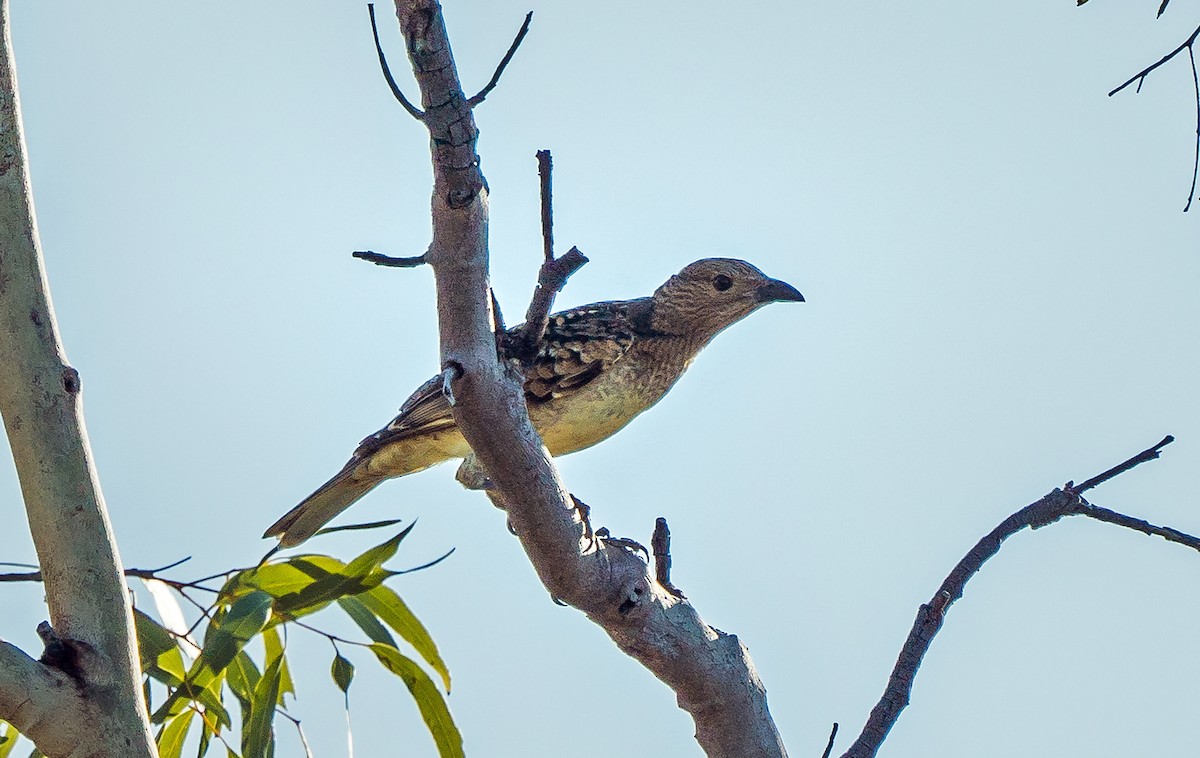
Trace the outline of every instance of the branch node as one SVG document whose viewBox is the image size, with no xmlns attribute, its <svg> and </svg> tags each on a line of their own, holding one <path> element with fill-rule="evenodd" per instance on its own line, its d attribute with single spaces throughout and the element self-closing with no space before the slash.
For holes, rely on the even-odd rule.
<svg viewBox="0 0 1200 758">
<path fill-rule="evenodd" d="M 1139 92 L 1148 75 L 1186 49 L 1191 63 L 1197 111 L 1197 134 L 1192 183 L 1183 212 L 1188 211 L 1196 194 L 1197 179 L 1200 174 L 1200 76 L 1197 72 L 1194 45 L 1200 33 L 1199 25 L 1182 44 L 1153 64 L 1145 68 L 1108 93 L 1110 97 L 1137 81 L 1135 92 Z M 1159 17 L 1164 12 L 1169 0 L 1163 0 L 1158 13 Z"/>
<path fill-rule="evenodd" d="M 62 382 L 64 390 L 71 395 L 75 395 L 79 393 L 81 389 L 81 380 L 79 372 L 71 366 L 64 366 L 62 373 Z"/>
<path fill-rule="evenodd" d="M 1103 483 L 1145 462 L 1156 459 L 1160 456 L 1161 449 L 1174 441 L 1174 436 L 1166 435 L 1159 443 L 1141 452 L 1112 468 L 1088 480 L 1077 486 L 1068 486 L 1065 491 L 1073 495 L 1078 495 Z"/>
<path fill-rule="evenodd" d="M 60 637 L 48 621 L 42 621 L 35 629 L 44 646 L 44 650 L 39 662 L 52 668 L 58 669 L 79 683 L 83 683 L 83 673 L 80 667 L 78 651 L 72 641 Z"/>
<path fill-rule="evenodd" d="M 464 372 L 463 366 L 455 361 L 449 361 L 444 367 L 442 373 L 442 391 L 447 400 L 448 404 L 452 407 L 456 406 L 456 401 L 453 390 L 453 381 L 461 378 Z"/>
<path fill-rule="evenodd" d="M 590 521 L 590 506 L 571 493 L 570 498 L 579 516 L 584 532 L 583 536 L 587 542 L 588 548 L 588 552 L 592 552 L 597 549 L 596 540 L 596 535 L 592 528 Z"/>
</svg>

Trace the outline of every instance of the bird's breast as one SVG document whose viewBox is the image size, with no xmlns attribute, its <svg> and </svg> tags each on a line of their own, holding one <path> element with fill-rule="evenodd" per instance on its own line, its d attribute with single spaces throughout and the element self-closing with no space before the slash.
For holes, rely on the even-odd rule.
<svg viewBox="0 0 1200 758">
<path fill-rule="evenodd" d="M 639 367 L 636 361 L 622 361 L 586 385 L 545 402 L 529 405 L 530 418 L 551 454 L 556 456 L 578 451 L 596 444 L 613 435 L 662 397 L 682 372 L 660 372 Z"/>
</svg>

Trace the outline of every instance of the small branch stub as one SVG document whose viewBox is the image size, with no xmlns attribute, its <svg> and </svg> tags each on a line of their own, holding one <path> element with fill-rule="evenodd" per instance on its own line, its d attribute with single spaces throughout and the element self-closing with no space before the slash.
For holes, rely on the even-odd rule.
<svg viewBox="0 0 1200 758">
<path fill-rule="evenodd" d="M 386 267 L 413 268 L 424 265 L 428 262 L 425 254 L 411 257 L 395 257 L 371 251 L 356 251 L 352 253 L 352 257 Z"/>
<path fill-rule="evenodd" d="M 670 551 L 670 532 L 665 518 L 659 517 L 656 521 L 651 543 L 654 559 L 656 581 L 665 589 L 676 597 L 682 599 L 686 597 L 679 589 L 672 584 L 670 577 L 672 562 Z"/>
</svg>

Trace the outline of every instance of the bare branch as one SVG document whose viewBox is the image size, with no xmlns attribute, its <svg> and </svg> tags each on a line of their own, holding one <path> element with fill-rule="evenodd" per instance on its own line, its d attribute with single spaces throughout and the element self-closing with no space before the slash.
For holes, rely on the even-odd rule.
<svg viewBox="0 0 1200 758">
<path fill-rule="evenodd" d="M 921 606 L 881 698 L 872 711 L 860 735 L 842 758 L 866 758 L 874 756 L 910 699 L 912 685 L 923 658 L 941 627 L 949 607 L 963 595 L 965 585 L 1000 548 L 1004 540 L 1025 528 L 1035 529 L 1050 525 L 1067 516 L 1081 515 L 1153 535 L 1184 545 L 1200 552 L 1200 538 L 1166 527 L 1162 527 L 1087 503 L 1078 493 L 1086 486 L 1094 486 L 1149 460 L 1157 459 L 1159 449 L 1173 439 L 1169 436 L 1157 445 L 1138 454 L 1121 464 L 1089 480 L 1076 489 L 1055 489 L 1040 500 L 1012 514 L 978 542 L 950 573 L 927 604 Z"/>
<path fill-rule="evenodd" d="M 582 611 L 603 628 L 623 651 L 637 659 L 676 692 L 678 704 L 695 718 L 697 741 L 711 758 L 787 755 L 767 708 L 765 691 L 745 648 L 737 638 L 706 625 L 688 602 L 672 596 L 649 575 L 647 565 L 625 549 L 608 549 L 604 541 L 588 539 L 580 511 L 569 496 L 528 418 L 521 382 L 509 365 L 499 363 L 491 327 L 487 265 L 487 191 L 475 149 L 478 134 L 469 102 L 463 96 L 437 0 L 396 0 L 397 16 L 427 111 L 423 121 L 429 130 L 434 170 L 433 242 L 427 256 L 436 276 L 442 366 L 453 366 L 454 418 L 491 486 L 484 492 L 503 508 L 537 574 L 550 593 Z"/>
<path fill-rule="evenodd" d="M 486 97 L 497 85 L 501 76 L 528 32 L 532 21 L 533 11 L 528 12 L 520 29 L 510 47 L 496 68 L 491 79 L 485 87 L 468 100 L 468 107 L 474 107 L 484 101 Z"/>
<path fill-rule="evenodd" d="M 1156 18 L 1160 18 L 1162 16 L 1170 1 L 1171 0 L 1162 0 L 1157 12 Z"/>
<path fill-rule="evenodd" d="M 1138 82 L 1137 91 L 1140 91 L 1141 85 L 1149 74 L 1169 61 L 1177 55 L 1192 46 L 1200 34 L 1199 26 L 1187 39 L 1175 49 L 1164 56 L 1157 62 L 1145 68 L 1108 93 L 1110 97 L 1126 88 L 1134 82 Z"/>
<path fill-rule="evenodd" d="M 11 37 L 9 1 L 0 2 L 0 152 L 4 157 L 0 180 L 0 278 L 5 285 L 0 310 L 0 406 L 22 492 L 30 531 L 45 580 L 48 611 L 57 638 L 79 655 L 77 672 L 84 687 L 64 686 L 50 665 L 32 666 L 10 645 L 0 645 L 0 719 L 14 723 L 48 755 L 117 755 L 149 758 L 155 751 L 142 693 L 132 617 L 121 572 L 122 567 L 88 445 L 81 405 L 79 373 L 67 364 L 54 313 L 37 230 L 23 136 Z"/>
<path fill-rule="evenodd" d="M 1148 75 L 1186 49 L 1191 63 L 1193 77 L 1194 91 L 1197 107 L 1197 133 L 1192 182 L 1188 194 L 1188 198 L 1183 211 L 1188 212 L 1196 195 L 1197 180 L 1200 175 L 1200 78 L 1197 74 L 1194 45 L 1200 33 L 1199 25 L 1182 44 L 1155 63 L 1147 67 L 1108 93 L 1110 97 L 1137 81 L 1136 91 L 1140 92 L 1141 87 Z M 1161 16 L 1169 0 L 1164 0 L 1159 9 L 1159 16 Z"/>
<path fill-rule="evenodd" d="M 418 267 L 427 263 L 426 255 L 407 257 L 395 257 L 371 251 L 356 251 L 352 253 L 352 257 L 386 267 L 411 268 Z"/>
<path fill-rule="evenodd" d="M 1200 172 L 1200 77 L 1198 77 L 1194 47 L 1189 45 L 1188 50 L 1193 77 L 1194 93 L 1196 97 L 1197 111 L 1197 133 L 1192 182 L 1184 212 L 1189 210 L 1196 193 L 1197 177 Z M 1200 32 L 1200 27 L 1197 27 L 1197 32 Z"/>
<path fill-rule="evenodd" d="M 424 119 L 425 114 L 408 100 L 399 87 L 391 72 L 379 39 L 373 3 L 369 3 L 368 8 L 374 42 L 382 72 L 394 96 L 412 117 L 420 121 Z"/>
<path fill-rule="evenodd" d="M 1086 481 L 1078 486 L 1068 483 L 1064 489 L 1076 494 L 1080 494 L 1097 486 L 1145 462 L 1158 458 L 1163 447 L 1174 442 L 1174 436 L 1166 435 L 1159 443 L 1139 453 L 1118 465 Z"/>
<path fill-rule="evenodd" d="M 655 576 L 658 583 L 675 596 L 682 599 L 686 595 L 671 583 L 670 575 L 672 564 L 672 559 L 670 553 L 670 532 L 665 518 L 659 517 L 656 521 L 651 543 L 655 564 Z"/>
<path fill-rule="evenodd" d="M 540 212 L 543 240 L 544 262 L 551 262 L 554 258 L 553 230 L 552 187 L 552 173 L 553 165 L 551 152 L 547 148 L 536 152 L 540 185 Z"/>
<path fill-rule="evenodd" d="M 835 742 L 839 727 L 838 723 L 834 722 L 826 747 L 822 755 L 822 758 L 829 758 L 832 752 Z"/>
<path fill-rule="evenodd" d="M 554 258 L 553 245 L 552 179 L 552 158 L 549 150 L 539 150 L 536 155 L 538 161 L 541 196 L 541 218 L 543 237 L 544 259 L 521 333 L 510 347 L 515 355 L 528 360 L 534 356 L 548 326 L 549 315 L 556 295 L 564 288 L 569 277 L 589 261 L 575 246 L 560 258 Z"/>
</svg>

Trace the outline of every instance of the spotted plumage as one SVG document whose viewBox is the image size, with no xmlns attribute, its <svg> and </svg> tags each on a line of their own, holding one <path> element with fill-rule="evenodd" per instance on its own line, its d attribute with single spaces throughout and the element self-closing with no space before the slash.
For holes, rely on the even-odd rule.
<svg viewBox="0 0 1200 758">
<path fill-rule="evenodd" d="M 660 399 L 680 377 L 697 353 L 718 333 L 770 301 L 804 301 L 798 290 L 781 281 L 771 279 L 745 261 L 718 258 L 695 261 L 665 283 L 649 298 L 596 303 L 553 314 L 532 359 L 519 362 L 531 420 L 551 454 L 562 455 L 580 450 L 606 439 Z M 399 413 L 387 426 L 363 440 L 340 472 L 270 527 L 263 536 L 278 536 L 283 546 L 297 545 L 383 480 L 416 472 L 446 460 L 465 457 L 471 450 L 458 431 L 439 376 L 428 381 L 403 403 Z M 502 358 L 515 361 L 515 329 L 500 341 Z"/>
</svg>

